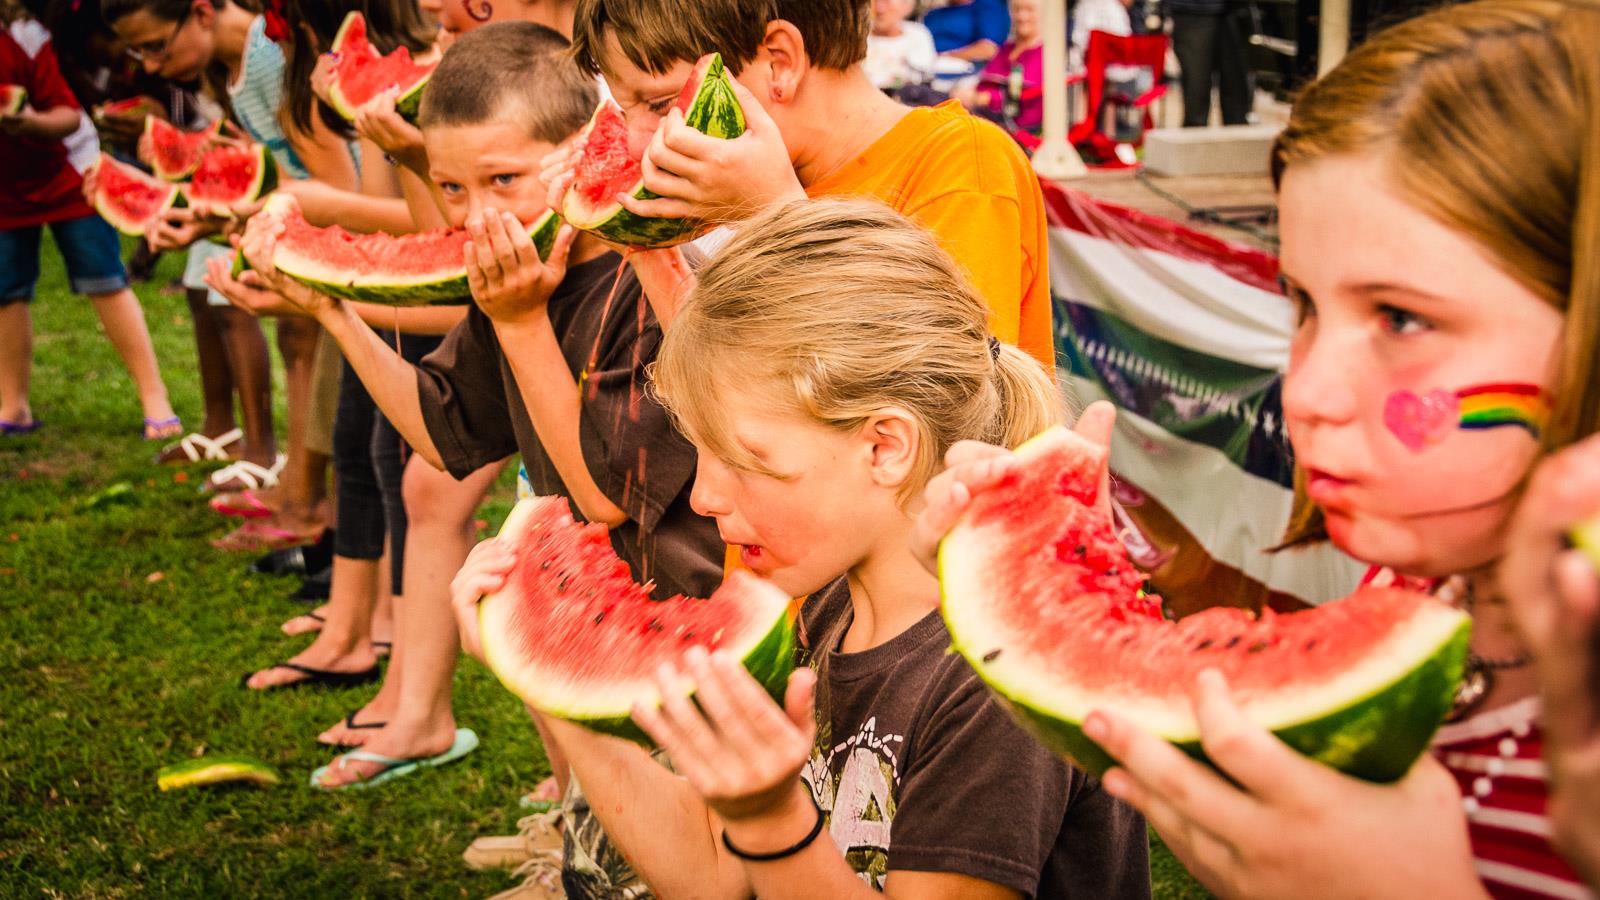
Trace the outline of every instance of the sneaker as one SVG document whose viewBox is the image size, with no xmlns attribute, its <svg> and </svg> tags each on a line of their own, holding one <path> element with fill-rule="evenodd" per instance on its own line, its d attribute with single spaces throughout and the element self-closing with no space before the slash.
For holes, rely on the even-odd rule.
<svg viewBox="0 0 1600 900">
<path fill-rule="evenodd" d="M 488 900 L 560 900 L 566 896 L 561 877 L 561 852 L 557 850 L 541 850 L 516 870 L 513 875 L 525 878 L 520 885 L 494 895 Z"/>
<path fill-rule="evenodd" d="M 559 861 L 562 841 L 559 829 L 560 809 L 525 817 L 518 822 L 519 834 L 488 836 L 475 839 L 463 853 L 463 860 L 468 867 L 477 870 L 504 868 L 515 869 L 526 865 L 537 856 L 554 851 Z"/>
</svg>

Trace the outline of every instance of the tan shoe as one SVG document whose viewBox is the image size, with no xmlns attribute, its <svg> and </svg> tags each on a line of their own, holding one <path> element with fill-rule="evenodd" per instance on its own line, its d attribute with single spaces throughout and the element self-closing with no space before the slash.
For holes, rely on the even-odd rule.
<svg viewBox="0 0 1600 900">
<path fill-rule="evenodd" d="M 477 870 L 504 868 L 514 869 L 523 865 L 541 851 L 553 851 L 559 856 L 562 846 L 560 828 L 560 809 L 525 817 L 518 821 L 519 833 L 515 835 L 487 836 L 475 839 L 463 853 L 463 859 L 468 867 Z"/>
<path fill-rule="evenodd" d="M 526 876 L 520 885 L 492 896 L 489 900 L 558 900 L 567 896 L 561 882 L 561 854 L 559 850 L 541 850 L 536 852 L 516 870 L 515 875 Z"/>
</svg>

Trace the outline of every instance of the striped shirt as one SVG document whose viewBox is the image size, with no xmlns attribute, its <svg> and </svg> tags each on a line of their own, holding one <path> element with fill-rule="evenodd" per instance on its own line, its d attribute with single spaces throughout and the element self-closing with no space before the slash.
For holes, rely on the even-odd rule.
<svg viewBox="0 0 1600 900">
<path fill-rule="evenodd" d="M 1540 698 L 1531 697 L 1442 726 L 1433 739 L 1432 752 L 1455 778 L 1462 795 L 1476 872 L 1486 891 L 1497 900 L 1594 900 L 1596 896 L 1550 844 L 1552 829 L 1547 811 L 1550 793 L 1548 769 L 1542 757 L 1543 737 L 1538 723 Z M 1396 586 L 1431 592 L 1438 584 L 1400 576 L 1387 569 L 1373 569 L 1363 583 L 1375 586 Z"/>
<path fill-rule="evenodd" d="M 280 118 L 286 62 L 282 49 L 265 35 L 266 18 L 258 16 L 249 27 L 239 77 L 228 86 L 229 97 L 239 124 L 255 141 L 264 145 L 272 152 L 280 169 L 290 178 L 305 179 L 311 177 L 289 142 Z"/>
</svg>

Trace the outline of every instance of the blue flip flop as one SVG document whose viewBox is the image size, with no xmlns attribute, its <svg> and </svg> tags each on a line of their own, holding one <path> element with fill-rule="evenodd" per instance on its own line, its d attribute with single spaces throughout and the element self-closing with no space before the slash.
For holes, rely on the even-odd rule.
<svg viewBox="0 0 1600 900">
<path fill-rule="evenodd" d="M 310 784 L 313 788 L 324 791 L 335 791 L 353 788 L 370 788 L 413 773 L 423 768 L 436 768 L 462 758 L 477 748 L 480 740 L 471 729 L 457 728 L 453 745 L 444 752 L 435 756 L 423 758 L 404 758 L 390 757 L 363 750 L 353 750 L 340 755 L 328 766 L 319 767 L 310 775 Z M 385 767 L 381 772 L 368 778 L 342 785 L 328 786 L 321 783 L 321 777 L 336 765 L 342 765 L 346 760 L 373 762 Z"/>
</svg>

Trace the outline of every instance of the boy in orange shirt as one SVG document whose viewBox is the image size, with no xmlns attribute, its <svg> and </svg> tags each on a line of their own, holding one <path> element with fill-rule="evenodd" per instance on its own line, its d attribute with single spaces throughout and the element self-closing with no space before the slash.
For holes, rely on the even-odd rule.
<svg viewBox="0 0 1600 900">
<path fill-rule="evenodd" d="M 876 198 L 927 228 L 962 266 L 990 307 L 992 333 L 1026 351 L 1054 372 L 1045 209 L 1036 177 L 1020 149 L 999 128 L 968 114 L 954 100 L 933 108 L 908 109 L 877 91 L 862 68 L 870 25 L 870 0 L 702 0 L 686 5 L 667 0 L 578 0 L 573 29 L 573 51 L 582 68 L 603 75 L 628 119 L 634 152 L 643 151 L 644 184 L 661 198 L 643 201 L 619 194 L 619 201 L 638 215 L 693 218 L 712 223 L 734 223 L 770 204 L 800 197 L 855 195 Z M 699 57 L 718 50 L 736 76 L 735 87 L 747 116 L 748 132 L 731 142 L 705 136 L 686 124 L 673 104 Z M 553 156 L 546 173 L 555 198 L 571 181 L 558 171 L 571 163 L 569 151 Z"/>
</svg>

